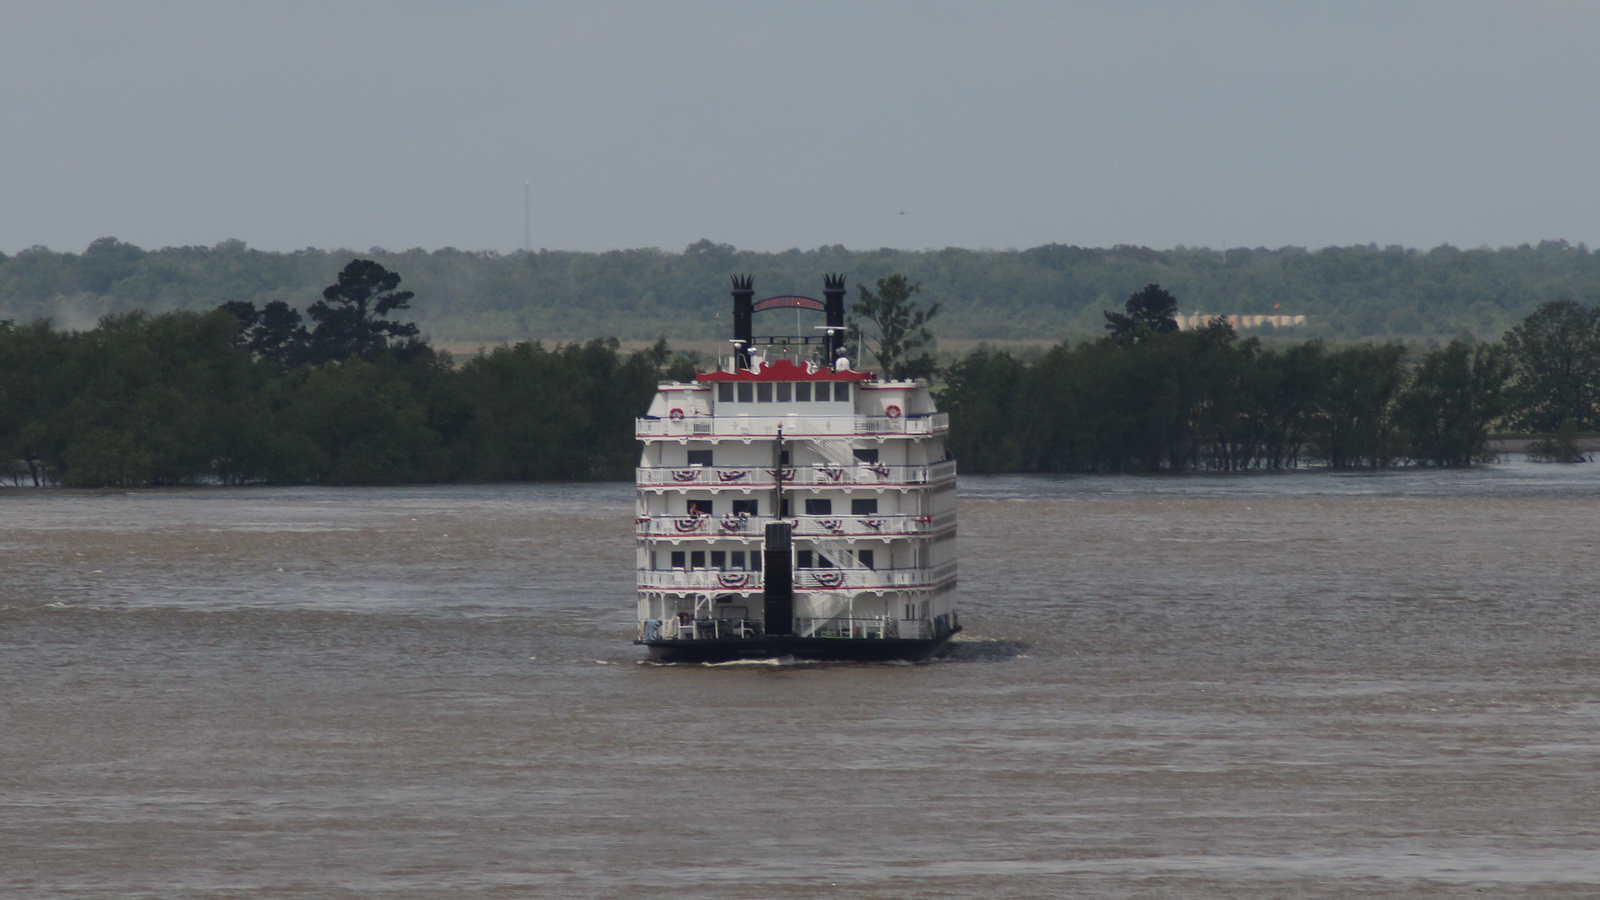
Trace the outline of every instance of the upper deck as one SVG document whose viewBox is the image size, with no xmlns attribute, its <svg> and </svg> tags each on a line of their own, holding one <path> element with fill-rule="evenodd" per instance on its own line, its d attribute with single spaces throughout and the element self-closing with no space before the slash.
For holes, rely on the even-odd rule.
<svg viewBox="0 0 1600 900">
<path fill-rule="evenodd" d="M 637 420 L 636 432 L 638 439 L 701 439 L 775 437 L 780 429 L 786 438 L 849 436 L 923 436 L 941 434 L 948 430 L 948 416 L 936 411 L 926 385 L 913 381 L 874 381 L 871 374 L 842 367 L 823 367 L 782 358 L 769 362 L 757 358 L 750 367 L 701 373 L 694 383 L 663 383 L 646 415 Z"/>
</svg>

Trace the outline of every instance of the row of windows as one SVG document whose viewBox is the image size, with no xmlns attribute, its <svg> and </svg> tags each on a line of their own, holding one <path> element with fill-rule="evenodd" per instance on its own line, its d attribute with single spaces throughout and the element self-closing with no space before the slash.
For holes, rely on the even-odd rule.
<svg viewBox="0 0 1600 900">
<path fill-rule="evenodd" d="M 669 555 L 670 569 L 704 569 L 740 571 L 761 571 L 762 553 L 758 551 L 691 550 L 687 551 L 671 551 Z M 795 567 L 803 569 L 836 567 L 834 562 L 820 552 L 802 549 L 796 551 Z M 854 550 L 857 562 L 869 569 L 875 568 L 875 551 L 868 549 Z M 652 566 L 656 561 L 656 556 L 652 553 Z"/>
<path fill-rule="evenodd" d="M 834 500 L 827 498 L 806 498 L 804 502 L 804 516 L 826 516 L 834 514 Z M 760 516 L 760 499 L 753 498 L 732 500 L 728 512 L 733 515 Z M 851 498 L 850 503 L 850 516 L 870 516 L 878 514 L 878 498 Z M 687 503 L 687 514 L 691 516 L 701 515 L 712 516 L 718 515 L 717 504 L 714 499 L 690 499 Z M 789 517 L 789 500 L 785 498 L 780 516 Z"/>
<path fill-rule="evenodd" d="M 671 551 L 669 558 L 671 569 L 706 569 L 709 557 L 710 569 L 740 571 L 761 571 L 762 551 L 750 551 L 695 550 L 691 551 Z M 655 566 L 655 554 L 652 553 L 652 565 Z"/>
<path fill-rule="evenodd" d="M 762 403 L 815 402 L 849 402 L 851 398 L 851 384 L 847 382 L 718 382 L 718 402 Z"/>
<path fill-rule="evenodd" d="M 714 467 L 714 452 L 710 449 L 691 449 L 686 451 L 687 455 L 687 465 L 691 466 Z M 879 448 L 856 448 L 852 451 L 856 462 L 870 465 L 879 463 Z M 786 466 L 791 464 L 790 451 L 784 449 L 779 463 Z"/>
</svg>

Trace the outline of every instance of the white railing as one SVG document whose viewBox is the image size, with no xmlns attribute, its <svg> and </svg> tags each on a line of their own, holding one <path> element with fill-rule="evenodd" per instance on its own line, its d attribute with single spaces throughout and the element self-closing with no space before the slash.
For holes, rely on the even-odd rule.
<svg viewBox="0 0 1600 900">
<path fill-rule="evenodd" d="M 708 617 L 686 618 L 673 617 L 664 620 L 648 619 L 639 621 L 638 639 L 646 641 L 665 640 L 684 640 L 734 638 L 751 638 L 761 635 L 761 624 L 758 620 L 742 618 L 712 618 Z"/>
<path fill-rule="evenodd" d="M 935 517 L 898 515 L 876 516 L 804 516 L 788 519 L 793 525 L 793 535 L 797 537 L 864 537 L 925 534 L 944 528 L 954 520 L 954 512 Z M 639 516 L 636 520 L 637 535 L 644 537 L 713 538 L 759 537 L 763 535 L 766 522 L 777 520 L 764 517 L 730 515 L 718 516 Z"/>
<path fill-rule="evenodd" d="M 798 617 L 793 621 L 796 634 L 805 637 L 837 638 L 844 639 L 881 639 L 898 637 L 897 620 L 886 617 L 856 618 L 814 618 Z"/>
<path fill-rule="evenodd" d="M 872 485 L 885 486 L 934 484 L 955 477 L 955 461 L 946 461 L 930 465 L 894 466 L 861 463 L 847 466 L 814 465 L 810 466 L 787 466 L 782 469 L 784 485 L 812 487 Z M 774 488 L 776 470 L 769 467 L 685 466 L 681 467 L 641 467 L 636 470 L 636 483 L 642 487 L 748 488 Z"/>
<path fill-rule="evenodd" d="M 648 619 L 639 621 L 638 639 L 645 641 L 676 640 L 747 639 L 762 635 L 762 625 L 758 620 L 739 618 L 673 618 Z M 794 634 L 803 637 L 850 639 L 882 639 L 899 637 L 902 623 L 890 617 L 797 617 L 794 621 Z M 920 622 L 909 621 L 910 628 L 920 636 Z"/>
<path fill-rule="evenodd" d="M 680 419 L 640 418 L 636 420 L 636 436 L 641 439 L 660 437 L 679 438 L 736 438 L 750 436 L 774 437 L 780 427 L 786 438 L 801 439 L 812 436 L 853 435 L 925 435 L 943 433 L 949 429 L 948 413 L 934 413 L 915 416 L 688 416 Z"/>
<path fill-rule="evenodd" d="M 887 590 L 931 586 L 956 575 L 956 564 L 952 562 L 930 569 L 903 569 L 831 568 L 794 570 L 794 588 L 798 590 Z M 666 570 L 637 570 L 638 589 L 712 593 L 742 591 L 753 592 L 762 590 L 764 583 L 762 572 L 707 569 L 670 569 Z"/>
<path fill-rule="evenodd" d="M 670 569 L 666 570 L 637 570 L 637 582 L 639 589 L 651 589 L 705 592 L 740 591 L 760 591 L 764 584 L 761 572 L 716 570 L 712 569 Z"/>
</svg>

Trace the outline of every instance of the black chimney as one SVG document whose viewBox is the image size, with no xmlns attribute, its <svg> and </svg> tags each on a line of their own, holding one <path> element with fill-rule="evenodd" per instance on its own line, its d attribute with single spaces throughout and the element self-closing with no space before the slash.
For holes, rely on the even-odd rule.
<svg viewBox="0 0 1600 900">
<path fill-rule="evenodd" d="M 825 353 L 827 365 L 831 366 L 841 353 L 845 339 L 844 327 L 845 322 L 844 298 L 846 291 L 844 274 L 831 274 L 825 276 L 824 307 L 826 332 Z"/>
<path fill-rule="evenodd" d="M 735 369 L 744 369 L 750 367 L 750 351 L 753 340 L 753 277 L 749 275 L 734 275 L 732 279 L 734 347 Z"/>
</svg>

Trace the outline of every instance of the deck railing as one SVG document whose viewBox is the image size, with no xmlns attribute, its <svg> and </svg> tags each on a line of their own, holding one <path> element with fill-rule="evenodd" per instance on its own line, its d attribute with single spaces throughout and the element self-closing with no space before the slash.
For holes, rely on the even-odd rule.
<svg viewBox="0 0 1600 900">
<path fill-rule="evenodd" d="M 785 438 L 800 439 L 817 436 L 856 435 L 927 435 L 947 432 L 949 427 L 948 413 L 934 413 L 914 416 L 688 416 L 676 419 L 643 417 L 636 420 L 637 438 L 704 438 L 774 436 L 781 427 Z"/>
<path fill-rule="evenodd" d="M 956 564 L 952 562 L 930 569 L 807 568 L 794 570 L 794 588 L 802 590 L 890 590 L 923 587 L 941 583 L 956 574 Z M 709 593 L 732 592 L 760 592 L 764 586 L 763 573 L 756 571 L 740 571 L 709 569 L 669 569 L 665 570 L 637 570 L 636 577 L 638 589 Z"/>
<path fill-rule="evenodd" d="M 792 523 L 794 537 L 864 537 L 926 534 L 943 529 L 954 521 L 954 512 L 947 512 L 936 516 L 916 515 L 858 516 L 801 516 L 783 520 Z M 768 517 L 733 515 L 719 516 L 639 516 L 636 520 L 636 533 L 642 537 L 711 538 L 759 537 L 764 533 L 765 523 L 775 520 Z"/>
<path fill-rule="evenodd" d="M 786 466 L 782 470 L 783 484 L 803 487 L 926 485 L 954 478 L 956 465 L 952 460 L 928 465 L 894 466 L 861 463 L 853 466 L 812 465 L 808 466 Z M 636 470 L 636 481 L 640 487 L 757 488 L 769 489 L 775 486 L 777 470 L 770 467 L 685 466 L 681 467 L 641 467 Z"/>
<path fill-rule="evenodd" d="M 747 639 L 762 636 L 762 623 L 758 620 L 742 618 L 671 618 L 639 621 L 638 639 L 644 641 L 674 640 Z M 849 639 L 887 639 L 899 637 L 904 623 L 910 636 L 921 637 L 923 623 L 916 620 L 901 621 L 888 617 L 799 617 L 794 620 L 794 633 L 802 637 Z"/>
</svg>

